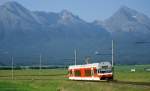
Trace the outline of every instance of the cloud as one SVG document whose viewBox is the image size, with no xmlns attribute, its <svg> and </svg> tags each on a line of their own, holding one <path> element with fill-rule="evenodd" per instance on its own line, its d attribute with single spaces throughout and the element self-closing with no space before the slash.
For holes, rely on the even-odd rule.
<svg viewBox="0 0 150 91">
<path fill-rule="evenodd" d="M 13 1 L 11 0 L 0 0 L 0 5 L 1 5 L 9 1 Z"/>
</svg>

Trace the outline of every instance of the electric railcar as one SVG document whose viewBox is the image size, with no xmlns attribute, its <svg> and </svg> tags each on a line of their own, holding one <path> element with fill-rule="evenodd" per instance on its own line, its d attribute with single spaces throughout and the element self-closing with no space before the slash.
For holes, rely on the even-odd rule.
<svg viewBox="0 0 150 91">
<path fill-rule="evenodd" d="M 68 76 L 70 80 L 112 80 L 113 78 L 112 66 L 111 66 L 110 62 L 103 62 L 99 63 L 95 63 L 80 65 L 75 65 L 69 66 L 68 70 L 69 72 Z"/>
</svg>

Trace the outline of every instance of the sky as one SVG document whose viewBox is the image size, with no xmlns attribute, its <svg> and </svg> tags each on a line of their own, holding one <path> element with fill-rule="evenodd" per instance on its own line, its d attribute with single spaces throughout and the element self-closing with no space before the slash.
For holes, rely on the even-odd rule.
<svg viewBox="0 0 150 91">
<path fill-rule="evenodd" d="M 16 1 L 21 4 L 28 9 L 34 11 L 38 11 L 55 12 L 59 12 L 65 9 L 71 12 L 76 15 L 77 15 L 81 18 L 86 21 L 91 22 L 95 20 L 104 20 L 108 18 L 114 13 L 122 6 L 126 6 L 130 8 L 134 9 L 140 12 L 145 14 L 150 17 L 150 0 L 0 0 L 0 4 L 3 4 L 8 1 Z"/>
</svg>

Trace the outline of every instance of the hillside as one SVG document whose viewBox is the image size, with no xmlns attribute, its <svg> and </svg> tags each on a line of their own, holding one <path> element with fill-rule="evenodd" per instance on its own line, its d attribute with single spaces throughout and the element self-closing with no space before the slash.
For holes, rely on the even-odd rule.
<svg viewBox="0 0 150 91">
<path fill-rule="evenodd" d="M 109 18 L 104 21 L 99 23 L 97 22 L 92 22 L 90 23 L 85 21 L 78 16 L 73 14 L 67 10 L 63 10 L 57 13 L 53 12 L 35 11 L 31 11 L 23 6 L 15 2 L 8 2 L 0 6 L 0 55 L 1 62 L 0 60 L 0 65 L 11 65 L 10 56 L 14 56 L 15 61 L 15 65 L 39 65 L 39 55 L 42 54 L 43 65 L 44 64 L 58 65 L 59 64 L 64 65 L 73 64 L 73 55 L 74 57 L 73 51 L 75 48 L 79 49 L 78 59 L 78 63 L 84 63 L 83 59 L 87 56 L 91 56 L 93 60 L 92 62 L 98 62 L 107 60 L 110 61 L 112 57 L 108 56 L 95 55 L 96 51 L 102 52 L 101 49 L 111 49 L 111 41 L 113 38 L 116 42 L 116 55 L 117 59 L 116 63 L 123 64 L 143 64 L 150 63 L 149 59 L 150 59 L 149 55 L 150 51 L 148 46 L 143 45 L 139 47 L 139 43 L 138 45 L 137 42 L 143 42 L 148 43 L 150 32 L 150 19 L 145 15 L 127 7 L 122 7 L 113 15 Z"/>
</svg>

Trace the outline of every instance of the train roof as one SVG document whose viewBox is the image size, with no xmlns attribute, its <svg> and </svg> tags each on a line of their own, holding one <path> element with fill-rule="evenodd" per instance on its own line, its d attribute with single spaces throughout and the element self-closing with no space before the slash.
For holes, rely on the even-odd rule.
<svg viewBox="0 0 150 91">
<path fill-rule="evenodd" d="M 93 68 L 91 67 L 101 68 L 101 66 L 109 66 L 110 67 L 111 66 L 110 62 L 103 62 L 99 63 L 93 63 L 89 64 L 77 65 L 73 65 L 69 66 L 68 70 L 69 69 L 73 69 L 84 68 Z"/>
</svg>

